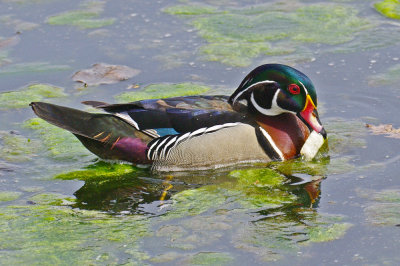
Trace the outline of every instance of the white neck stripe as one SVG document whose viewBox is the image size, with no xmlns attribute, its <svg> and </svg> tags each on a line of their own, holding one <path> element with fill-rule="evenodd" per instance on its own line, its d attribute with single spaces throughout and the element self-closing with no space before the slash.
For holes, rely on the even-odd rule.
<svg viewBox="0 0 400 266">
<path fill-rule="evenodd" d="M 276 145 L 272 138 L 268 133 L 268 132 L 261 127 L 259 127 L 259 128 L 263 134 L 264 136 L 268 141 L 271 145 L 275 151 L 279 156 L 282 161 L 285 161 L 285 158 L 282 152 Z"/>
<path fill-rule="evenodd" d="M 235 103 L 238 98 L 246 91 L 247 91 L 254 86 L 256 86 L 256 85 L 265 83 L 266 84 L 271 84 L 276 82 L 274 81 L 269 80 L 265 80 L 263 81 L 257 82 L 253 84 L 246 89 L 237 94 L 236 96 L 233 100 L 233 103 Z"/>
</svg>

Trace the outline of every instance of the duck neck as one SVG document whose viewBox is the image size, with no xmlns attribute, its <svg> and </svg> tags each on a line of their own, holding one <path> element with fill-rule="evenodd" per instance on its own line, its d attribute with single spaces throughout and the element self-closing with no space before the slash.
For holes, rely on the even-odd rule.
<svg viewBox="0 0 400 266">
<path fill-rule="evenodd" d="M 284 113 L 276 116 L 257 115 L 255 119 L 258 125 L 264 129 L 270 136 L 275 143 L 276 147 L 281 151 L 285 159 L 290 159 L 299 156 L 301 148 L 304 144 L 310 133 L 308 129 L 300 119 L 296 115 L 288 113 Z"/>
</svg>

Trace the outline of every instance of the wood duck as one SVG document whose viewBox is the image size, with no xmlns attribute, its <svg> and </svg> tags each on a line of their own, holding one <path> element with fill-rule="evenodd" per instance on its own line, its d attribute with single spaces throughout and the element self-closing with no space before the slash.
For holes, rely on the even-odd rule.
<svg viewBox="0 0 400 266">
<path fill-rule="evenodd" d="M 31 102 L 32 110 L 41 118 L 59 127 L 70 131 L 92 152 L 101 158 L 127 161 L 137 164 L 151 164 L 154 170 L 174 170 L 215 168 L 238 163 L 282 161 L 303 155 L 307 159 L 313 158 L 326 138 L 326 133 L 319 119 L 317 111 L 317 97 L 315 89 L 311 81 L 306 75 L 291 67 L 279 64 L 265 64 L 256 68 L 247 75 L 236 90 L 231 96 L 192 96 L 144 100 L 122 104 L 110 104 L 94 101 L 88 101 L 82 103 L 101 109 L 107 113 L 92 113 L 41 102 Z"/>
</svg>

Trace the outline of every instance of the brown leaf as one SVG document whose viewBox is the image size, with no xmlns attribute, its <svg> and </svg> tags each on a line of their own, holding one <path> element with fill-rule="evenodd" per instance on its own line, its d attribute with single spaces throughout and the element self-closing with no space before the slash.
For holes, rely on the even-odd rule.
<svg viewBox="0 0 400 266">
<path fill-rule="evenodd" d="M 399 138 L 400 140 L 400 128 L 398 129 L 394 128 L 391 124 L 383 124 L 375 126 L 376 125 L 366 124 L 366 127 L 370 129 L 374 135 L 386 135 L 387 137 L 394 138 Z"/>
<path fill-rule="evenodd" d="M 103 63 L 93 64 L 92 68 L 79 71 L 75 73 L 72 77 L 73 81 L 81 82 L 87 85 L 93 86 L 103 84 L 111 84 L 128 79 L 139 74 L 141 70 L 134 69 L 127 66 L 119 65 L 111 65 Z"/>
</svg>

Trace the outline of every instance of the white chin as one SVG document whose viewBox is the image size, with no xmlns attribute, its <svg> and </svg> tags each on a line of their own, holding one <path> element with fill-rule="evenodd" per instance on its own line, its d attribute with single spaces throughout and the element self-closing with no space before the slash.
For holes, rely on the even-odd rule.
<svg viewBox="0 0 400 266">
<path fill-rule="evenodd" d="M 314 158 L 318 151 L 320 149 L 324 142 L 324 140 L 323 136 L 315 131 L 312 131 L 309 137 L 308 137 L 301 150 L 300 153 L 306 160 L 311 160 Z"/>
</svg>

